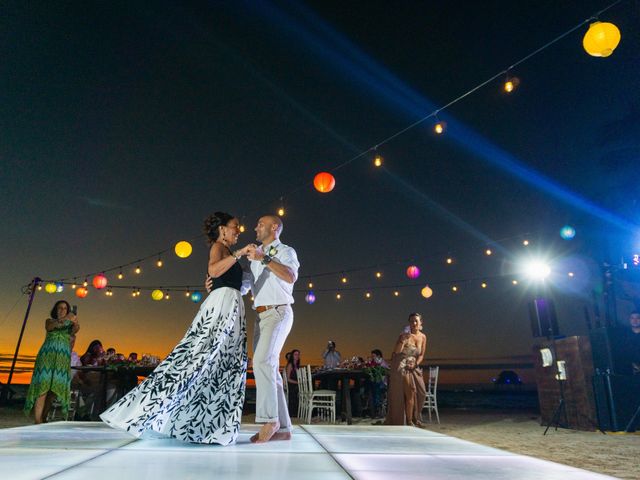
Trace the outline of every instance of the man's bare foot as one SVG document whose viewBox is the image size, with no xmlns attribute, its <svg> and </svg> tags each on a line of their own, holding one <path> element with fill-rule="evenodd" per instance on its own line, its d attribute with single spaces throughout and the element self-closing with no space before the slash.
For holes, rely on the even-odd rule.
<svg viewBox="0 0 640 480">
<path fill-rule="evenodd" d="M 277 432 L 280 427 L 279 421 L 275 421 L 277 422 L 263 424 L 259 432 L 251 437 L 250 441 L 253 443 L 265 443 L 269 441 Z"/>
<path fill-rule="evenodd" d="M 281 440 L 291 440 L 292 436 L 291 432 L 277 432 L 271 437 L 270 441 Z"/>
</svg>

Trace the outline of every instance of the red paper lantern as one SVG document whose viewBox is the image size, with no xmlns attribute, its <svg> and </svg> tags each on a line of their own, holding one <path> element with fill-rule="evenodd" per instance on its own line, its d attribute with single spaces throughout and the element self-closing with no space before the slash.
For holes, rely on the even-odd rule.
<svg viewBox="0 0 640 480">
<path fill-rule="evenodd" d="M 414 265 L 407 267 L 406 274 L 409 278 L 414 279 L 418 278 L 420 274 L 420 269 L 416 266 Z"/>
<path fill-rule="evenodd" d="M 327 172 L 322 172 L 315 175 L 313 183 L 316 190 L 322 193 L 327 193 L 333 190 L 335 186 L 335 179 L 333 175 Z"/>
<path fill-rule="evenodd" d="M 96 289 L 102 289 L 106 287 L 108 283 L 108 281 L 106 277 L 102 274 L 97 274 L 99 275 L 94 276 L 92 281 L 93 285 Z"/>
<path fill-rule="evenodd" d="M 87 296 L 88 294 L 88 289 L 84 287 L 80 287 L 75 290 L 76 297 L 83 298 Z"/>
</svg>

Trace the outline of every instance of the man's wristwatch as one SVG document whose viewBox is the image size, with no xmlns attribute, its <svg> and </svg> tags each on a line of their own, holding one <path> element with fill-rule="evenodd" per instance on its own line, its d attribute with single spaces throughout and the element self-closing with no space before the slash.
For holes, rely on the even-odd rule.
<svg viewBox="0 0 640 480">
<path fill-rule="evenodd" d="M 269 264 L 272 260 L 272 257 L 268 255 L 265 254 L 262 260 L 261 261 L 262 264 L 265 265 Z"/>
</svg>

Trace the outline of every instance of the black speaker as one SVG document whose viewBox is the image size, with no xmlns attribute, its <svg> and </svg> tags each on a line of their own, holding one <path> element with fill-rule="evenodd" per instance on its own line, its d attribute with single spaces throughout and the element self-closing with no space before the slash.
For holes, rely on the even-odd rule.
<svg viewBox="0 0 640 480">
<path fill-rule="evenodd" d="M 640 404 L 640 376 L 599 374 L 594 376 L 594 394 L 599 427 L 603 430 L 616 431 L 624 431 Z M 636 430 L 640 428 L 640 419 L 631 426 L 631 430 Z"/>
<path fill-rule="evenodd" d="M 544 298 L 537 298 L 529 303 L 529 311 L 532 330 L 532 334 L 534 337 L 557 336 L 559 332 L 555 309 L 552 300 Z"/>
<path fill-rule="evenodd" d="M 604 372 L 608 371 L 613 374 L 624 375 L 631 375 L 633 372 L 633 362 L 640 362 L 640 335 L 633 334 L 629 328 L 617 327 L 605 327 L 601 328 L 590 330 L 590 339 L 592 350 L 594 369 Z"/>
</svg>

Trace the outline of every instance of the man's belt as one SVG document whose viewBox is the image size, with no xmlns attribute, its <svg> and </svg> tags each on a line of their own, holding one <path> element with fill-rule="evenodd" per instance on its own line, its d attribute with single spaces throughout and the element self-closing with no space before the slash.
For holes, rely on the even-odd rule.
<svg viewBox="0 0 640 480">
<path fill-rule="evenodd" d="M 259 314 L 264 312 L 270 309 L 274 309 L 282 306 L 286 306 L 286 304 L 282 304 L 278 305 L 274 305 L 258 306 L 255 309 L 255 311 Z"/>
</svg>

